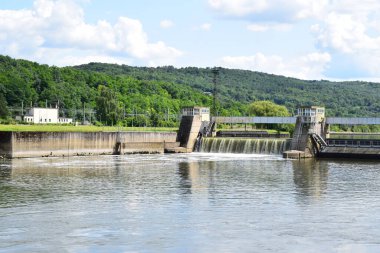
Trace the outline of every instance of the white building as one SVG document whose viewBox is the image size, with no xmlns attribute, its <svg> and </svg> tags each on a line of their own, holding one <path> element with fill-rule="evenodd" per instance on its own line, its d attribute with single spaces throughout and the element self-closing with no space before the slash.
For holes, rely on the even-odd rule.
<svg viewBox="0 0 380 253">
<path fill-rule="evenodd" d="M 185 116 L 191 116 L 200 115 L 201 117 L 201 121 L 210 121 L 210 109 L 207 107 L 199 107 L 193 106 L 195 107 L 183 107 L 182 110 L 182 115 Z"/>
<path fill-rule="evenodd" d="M 32 107 L 34 108 L 30 108 L 26 115 L 24 117 L 24 121 L 29 123 L 40 124 L 67 124 L 72 123 L 72 119 L 70 118 L 63 118 L 58 116 L 58 108 L 44 108 Z"/>
</svg>

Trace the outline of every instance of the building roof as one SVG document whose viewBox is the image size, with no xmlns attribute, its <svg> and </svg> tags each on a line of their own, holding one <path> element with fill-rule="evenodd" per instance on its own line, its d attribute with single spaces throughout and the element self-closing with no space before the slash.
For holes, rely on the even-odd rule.
<svg viewBox="0 0 380 253">
<path fill-rule="evenodd" d="M 307 108 L 308 109 L 322 109 L 323 108 L 324 109 L 326 107 L 322 106 L 300 106 L 297 108 L 302 109 L 306 108 L 305 109 Z"/>
<path fill-rule="evenodd" d="M 208 108 L 210 107 L 202 106 L 185 106 L 180 109 L 199 109 L 204 108 Z"/>
<path fill-rule="evenodd" d="M 57 109 L 59 108 L 52 108 L 38 107 L 32 107 L 29 109 L 46 109 L 44 110 L 49 109 L 59 110 Z"/>
</svg>

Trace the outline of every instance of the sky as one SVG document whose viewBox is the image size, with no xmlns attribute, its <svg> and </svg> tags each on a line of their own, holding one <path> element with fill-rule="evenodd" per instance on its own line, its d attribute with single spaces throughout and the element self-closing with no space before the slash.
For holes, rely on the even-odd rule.
<svg viewBox="0 0 380 253">
<path fill-rule="evenodd" d="M 57 66 L 70 66 L 94 62 L 113 63 L 137 66 L 213 67 L 218 66 L 236 69 L 244 69 L 310 80 L 353 80 L 380 81 L 380 0 L 169 0 L 0 0 L 0 54 Z"/>
</svg>

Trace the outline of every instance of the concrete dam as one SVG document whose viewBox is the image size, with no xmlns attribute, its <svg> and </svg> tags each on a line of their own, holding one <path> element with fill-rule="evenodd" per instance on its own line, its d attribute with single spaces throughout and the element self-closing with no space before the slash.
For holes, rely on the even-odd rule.
<svg viewBox="0 0 380 253">
<path fill-rule="evenodd" d="M 78 156 L 101 155 L 111 155 L 161 153 L 187 153 L 193 151 L 200 131 L 205 124 L 205 122 L 209 122 L 209 117 L 206 118 L 200 115 L 188 115 L 184 114 L 182 117 L 180 127 L 178 132 L 128 132 L 121 131 L 117 132 L 0 132 L 0 157 L 7 158 L 41 157 L 58 156 Z"/>
<path fill-rule="evenodd" d="M 62 156 L 106 155 L 119 154 L 148 153 L 164 153 L 166 147 L 174 147 L 177 143 L 176 140 L 177 136 L 177 132 L 0 132 L 0 156 L 10 158 L 35 157 Z"/>
<path fill-rule="evenodd" d="M 376 140 L 362 140 L 360 141 L 352 139 L 342 140 L 336 140 L 330 139 L 330 125 L 380 125 L 380 118 L 353 118 L 331 117 L 325 117 L 325 108 L 316 106 L 299 107 L 296 116 L 292 117 L 214 117 L 213 119 L 216 123 L 235 124 L 295 124 L 295 129 L 291 141 L 290 148 L 282 154 L 284 157 L 297 159 L 314 157 L 329 158 L 380 158 L 380 142 Z"/>
<path fill-rule="evenodd" d="M 323 107 L 299 107 L 297 117 L 210 117 L 208 108 L 197 107 L 185 108 L 182 112 L 181 124 L 178 132 L 0 132 L 0 156 L 10 158 L 33 157 L 64 156 L 102 155 L 121 154 L 148 153 L 186 153 L 195 151 L 208 153 L 283 154 L 284 158 L 334 157 L 380 158 L 380 141 L 368 140 L 357 141 L 349 140 L 333 140 L 329 138 L 329 124 L 380 124 L 380 118 L 325 118 Z M 294 134 L 291 139 L 279 134 L 272 136 L 264 131 L 252 133 L 248 132 L 238 132 L 228 131 L 217 136 L 215 133 L 216 125 L 221 123 L 242 124 L 252 123 L 269 124 L 295 124 Z"/>
</svg>

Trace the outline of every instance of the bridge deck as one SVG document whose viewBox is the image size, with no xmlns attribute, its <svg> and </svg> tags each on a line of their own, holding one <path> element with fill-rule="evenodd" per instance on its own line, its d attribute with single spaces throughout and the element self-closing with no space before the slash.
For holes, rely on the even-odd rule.
<svg viewBox="0 0 380 253">
<path fill-rule="evenodd" d="M 352 118 L 334 117 L 329 117 L 327 118 L 326 119 L 326 124 L 330 124 L 349 125 L 380 125 L 380 118 Z"/>
<path fill-rule="evenodd" d="M 296 124 L 296 117 L 213 117 L 216 123 L 243 124 L 245 123 L 250 124 Z M 380 118 L 354 118 L 332 117 L 326 117 L 326 124 L 351 125 L 380 125 Z"/>
<path fill-rule="evenodd" d="M 216 123 L 230 123 L 234 124 L 241 123 L 250 123 L 269 124 L 295 124 L 296 122 L 296 117 L 213 117 Z"/>
</svg>

